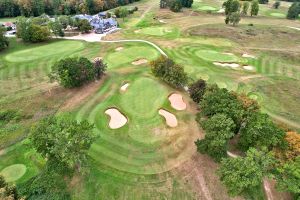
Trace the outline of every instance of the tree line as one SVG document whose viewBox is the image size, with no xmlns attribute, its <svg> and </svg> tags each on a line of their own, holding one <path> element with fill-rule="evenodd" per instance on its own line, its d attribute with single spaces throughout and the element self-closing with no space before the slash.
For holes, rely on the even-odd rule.
<svg viewBox="0 0 300 200">
<path fill-rule="evenodd" d="M 27 17 L 32 16 L 39 16 L 45 13 L 49 15 L 69 15 L 81 13 L 89 14 L 93 14 L 120 6 L 129 4 L 140 0 L 85 0 L 81 1 L 67 0 L 0 0 L 0 17 L 14 17 L 22 15 Z"/>
<path fill-rule="evenodd" d="M 198 123 L 205 131 L 205 138 L 200 140 L 195 141 L 198 151 L 208 155 L 221 164 L 218 173 L 221 181 L 227 187 L 229 195 L 234 196 L 241 195 L 250 196 L 260 188 L 265 177 L 269 177 L 274 178 L 277 182 L 277 188 L 282 191 L 286 191 L 292 193 L 296 199 L 300 197 L 300 134 L 289 130 L 274 123 L 268 115 L 260 111 L 260 107 L 257 101 L 249 98 L 247 95 L 230 91 L 224 88 L 220 88 L 215 84 L 209 84 L 205 81 L 201 79 L 189 84 L 190 79 L 184 71 L 184 66 L 175 63 L 172 59 L 163 56 L 150 63 L 152 74 L 157 77 L 176 88 L 187 88 L 191 98 L 199 107 L 201 111 L 197 114 L 196 119 Z M 229 141 L 234 138 L 238 140 L 236 146 L 240 153 L 240 157 L 234 158 L 228 158 Z"/>
</svg>

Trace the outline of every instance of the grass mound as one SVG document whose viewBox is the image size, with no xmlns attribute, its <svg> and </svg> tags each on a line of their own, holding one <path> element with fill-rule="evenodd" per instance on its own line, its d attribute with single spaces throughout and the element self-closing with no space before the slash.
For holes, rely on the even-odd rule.
<svg viewBox="0 0 300 200">
<path fill-rule="evenodd" d="M 205 5 L 200 7 L 199 6 L 198 10 L 203 11 L 214 11 L 218 10 L 218 8 L 210 6 Z"/>
<path fill-rule="evenodd" d="M 132 46 L 126 47 L 121 51 L 111 53 L 106 56 L 105 59 L 108 64 L 109 68 L 124 67 L 127 63 L 127 65 L 131 65 L 132 62 L 141 59 L 147 58 L 148 60 L 152 60 L 158 57 L 159 56 L 159 52 L 157 52 L 157 50 L 153 48 L 148 45 L 135 45 L 137 46 Z"/>
<path fill-rule="evenodd" d="M 176 30 L 174 28 L 168 27 L 146 27 L 148 28 L 144 28 L 139 31 L 139 33 L 147 35 L 156 36 L 161 36 L 174 33 Z"/>
<path fill-rule="evenodd" d="M 196 56 L 200 57 L 202 59 L 209 61 L 229 62 L 238 62 L 239 60 L 239 58 L 237 56 L 229 54 L 225 54 L 217 51 L 211 50 L 198 50 L 195 52 Z"/>
<path fill-rule="evenodd" d="M 26 173 L 26 169 L 27 169 L 25 165 L 23 164 L 16 164 L 9 166 L 3 169 L 0 173 L 5 179 L 7 182 L 11 182 L 15 181 L 19 179 Z"/>
<path fill-rule="evenodd" d="M 286 15 L 282 13 L 278 13 L 274 12 L 269 14 L 271 15 L 270 16 L 281 18 L 285 18 L 286 16 Z"/>
<path fill-rule="evenodd" d="M 150 117 L 157 113 L 157 109 L 159 109 L 162 105 L 166 98 L 167 93 L 163 86 L 160 85 L 155 81 L 149 78 L 141 78 L 137 80 L 131 85 L 131 89 L 126 92 L 121 99 L 121 103 L 125 110 L 131 114 L 135 116 L 146 117 Z M 152 89 L 155 88 L 155 91 Z"/>
</svg>

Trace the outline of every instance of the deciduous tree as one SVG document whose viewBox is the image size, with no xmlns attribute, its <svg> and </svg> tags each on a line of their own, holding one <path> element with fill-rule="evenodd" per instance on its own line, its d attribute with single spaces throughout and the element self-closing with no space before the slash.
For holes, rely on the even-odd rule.
<svg viewBox="0 0 300 200">
<path fill-rule="evenodd" d="M 221 158 L 226 157 L 227 145 L 229 139 L 234 136 L 234 133 L 235 125 L 233 120 L 224 114 L 216 114 L 210 118 L 200 123 L 205 131 L 205 138 L 201 140 L 197 140 L 195 143 L 199 152 L 208 154 L 212 157 L 217 161 L 221 161 Z"/>
<path fill-rule="evenodd" d="M 190 96 L 193 100 L 194 102 L 199 103 L 202 99 L 205 93 L 205 92 L 207 85 L 205 81 L 201 79 L 199 79 L 199 80 L 193 83 L 189 86 L 189 92 Z"/>
<path fill-rule="evenodd" d="M 66 166 L 67 168 L 74 169 L 76 166 L 79 170 L 82 163 L 86 161 L 87 149 L 88 151 L 95 138 L 93 131 L 93 126 L 86 121 L 78 122 L 74 120 L 69 116 L 62 116 L 58 117 L 52 116 L 41 120 L 39 123 L 32 127 L 30 134 L 30 139 L 33 145 L 37 152 L 41 154 L 45 158 L 47 158 L 51 166 L 51 162 L 61 166 Z"/>
<path fill-rule="evenodd" d="M 229 195 L 236 196 L 257 187 L 257 186 L 261 185 L 264 177 L 270 175 L 270 170 L 275 162 L 273 155 L 264 150 L 265 151 L 259 151 L 251 147 L 246 153 L 246 157 L 230 158 L 223 159 L 218 173 L 222 182 L 227 188 Z"/>
<path fill-rule="evenodd" d="M 4 28 L 0 27 L 0 51 L 8 47 L 9 46 L 9 42 L 8 40 L 4 35 L 6 31 Z"/>
<path fill-rule="evenodd" d="M 252 16 L 257 16 L 259 11 L 259 4 L 257 0 L 253 0 L 251 4 L 251 13 L 250 11 L 251 15 Z"/>
</svg>

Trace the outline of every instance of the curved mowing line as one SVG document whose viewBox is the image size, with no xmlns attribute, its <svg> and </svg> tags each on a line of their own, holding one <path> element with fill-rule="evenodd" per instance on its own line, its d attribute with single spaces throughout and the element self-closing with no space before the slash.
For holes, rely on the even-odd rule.
<svg viewBox="0 0 300 200">
<path fill-rule="evenodd" d="M 148 44 L 152 46 L 156 49 L 163 55 L 167 57 L 168 57 L 167 55 L 160 47 L 153 43 L 149 41 L 143 40 L 121 40 L 109 41 L 105 41 L 102 40 L 98 42 L 105 43 L 115 43 L 130 42 L 140 42 Z"/>
</svg>

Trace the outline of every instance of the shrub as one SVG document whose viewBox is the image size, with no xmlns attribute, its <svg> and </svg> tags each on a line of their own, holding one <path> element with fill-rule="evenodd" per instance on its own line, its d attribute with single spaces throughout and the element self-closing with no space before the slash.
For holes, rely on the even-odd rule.
<svg viewBox="0 0 300 200">
<path fill-rule="evenodd" d="M 180 12 L 182 8 L 182 4 L 180 0 L 172 0 L 170 3 L 170 10 L 174 12 Z"/>
<path fill-rule="evenodd" d="M 150 63 L 151 67 L 151 70 L 154 75 L 155 76 L 160 78 L 164 81 L 173 86 L 177 88 L 185 86 L 187 83 L 188 78 L 186 73 L 184 72 L 184 68 L 180 65 L 177 64 L 172 60 L 164 56 L 162 56 L 155 60 Z"/>
<path fill-rule="evenodd" d="M 52 67 L 52 71 L 50 75 L 49 75 L 51 80 L 55 80 L 57 81 L 63 86 L 67 88 L 79 87 L 86 83 L 90 82 L 90 81 L 94 80 L 95 74 L 93 63 L 88 60 L 89 59 L 82 57 L 78 57 L 80 58 L 69 58 L 63 59 L 55 63 Z"/>
<path fill-rule="evenodd" d="M 190 96 L 193 100 L 194 102 L 199 103 L 202 99 L 204 95 L 207 85 L 205 81 L 201 79 L 199 79 L 199 80 L 193 83 L 189 86 L 189 92 Z"/>
</svg>

